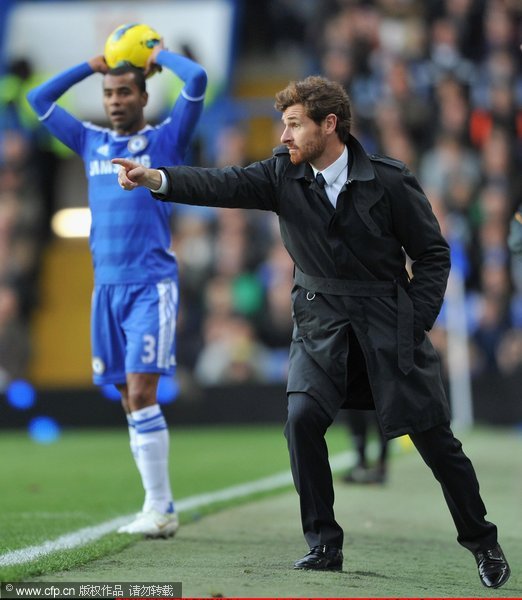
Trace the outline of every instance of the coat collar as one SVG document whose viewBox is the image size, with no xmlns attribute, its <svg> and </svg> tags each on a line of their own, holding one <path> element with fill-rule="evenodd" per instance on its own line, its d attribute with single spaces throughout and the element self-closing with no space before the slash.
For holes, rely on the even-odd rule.
<svg viewBox="0 0 522 600">
<path fill-rule="evenodd" d="M 368 181 L 375 178 L 374 170 L 372 166 L 371 162 L 363 148 L 356 138 L 350 134 L 348 143 L 349 153 L 352 158 L 348 176 L 350 180 Z M 294 165 L 290 162 L 286 171 L 285 176 L 294 179 L 304 179 L 310 183 L 314 180 L 312 167 L 307 163 L 302 163 L 298 165 Z M 285 145 L 277 147 L 274 151 L 274 155 L 288 154 L 288 150 Z"/>
<path fill-rule="evenodd" d="M 374 170 L 371 162 L 363 148 L 357 139 L 350 134 L 348 144 L 349 151 L 353 157 L 348 176 L 349 180 L 356 181 L 368 181 L 375 178 Z"/>
<path fill-rule="evenodd" d="M 376 236 L 381 235 L 380 228 L 371 216 L 371 208 L 382 198 L 384 191 L 382 185 L 377 178 L 371 161 L 361 145 L 354 137 L 350 135 L 348 145 L 351 162 L 348 175 L 348 181 L 341 190 L 341 194 L 347 190 L 355 181 L 368 182 L 368 185 L 356 186 L 357 192 L 351 196 L 354 207 L 365 226 Z M 313 176 L 312 168 L 307 162 L 294 166 L 289 160 L 285 170 L 285 177 L 297 180 L 304 180 L 309 184 L 309 188 L 317 192 L 325 198 L 325 202 L 333 213 L 333 207 L 326 197 L 325 191 L 318 187 Z M 287 146 L 280 146 L 274 150 L 274 156 L 288 154 Z"/>
</svg>

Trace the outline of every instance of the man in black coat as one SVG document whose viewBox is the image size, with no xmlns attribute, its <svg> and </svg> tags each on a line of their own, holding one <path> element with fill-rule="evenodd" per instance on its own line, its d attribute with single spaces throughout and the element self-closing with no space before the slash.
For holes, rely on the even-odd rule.
<svg viewBox="0 0 522 600">
<path fill-rule="evenodd" d="M 426 334 L 439 314 L 450 268 L 449 249 L 428 201 L 414 176 L 400 161 L 377 155 L 368 156 L 350 132 L 351 114 L 349 98 L 341 86 L 322 77 L 314 76 L 292 83 L 276 95 L 276 108 L 281 112 L 284 129 L 280 145 L 271 158 L 242 167 L 213 168 L 175 167 L 148 169 L 125 158 L 112 161 L 122 167 L 117 178 L 124 189 L 131 190 L 140 185 L 149 188 L 158 200 L 210 206 L 270 210 L 278 214 L 282 239 L 295 264 L 295 284 L 292 291 L 294 323 L 287 388 L 288 418 L 285 429 L 295 486 L 300 498 L 302 528 L 311 552 L 294 564 L 295 569 L 341 570 L 343 531 L 333 516 L 334 490 L 324 435 L 340 408 L 375 409 L 384 435 L 389 438 L 408 434 L 441 486 L 458 533 L 458 542 L 474 553 L 483 585 L 497 588 L 508 580 L 510 570 L 497 540 L 497 527 L 488 520 L 473 467 L 450 428 L 450 413 L 441 378 L 438 357 Z M 406 268 L 406 254 L 413 261 L 411 279 Z"/>
</svg>

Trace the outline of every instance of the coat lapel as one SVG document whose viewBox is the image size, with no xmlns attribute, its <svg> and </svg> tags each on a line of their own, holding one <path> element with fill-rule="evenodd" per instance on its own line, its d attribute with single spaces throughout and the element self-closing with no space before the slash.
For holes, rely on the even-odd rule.
<svg viewBox="0 0 522 600">
<path fill-rule="evenodd" d="M 381 199 L 384 193 L 384 189 L 381 183 L 377 180 L 373 166 L 365 151 L 357 140 L 352 136 L 350 136 L 349 145 L 349 149 L 352 159 L 348 182 L 343 187 L 342 191 L 346 190 L 350 185 L 356 186 L 356 190 L 351 195 L 356 211 L 363 222 L 373 234 L 380 235 L 380 230 L 370 215 L 371 208 Z M 371 181 L 373 185 L 357 186 L 358 181 L 365 182 Z"/>
<path fill-rule="evenodd" d="M 335 211 L 324 189 L 320 188 L 314 177 L 312 168 L 308 163 L 297 165 L 290 164 L 286 172 L 286 176 L 293 179 L 298 179 L 302 180 L 302 185 L 305 195 L 323 211 L 326 210 L 327 216 L 329 219 Z"/>
</svg>

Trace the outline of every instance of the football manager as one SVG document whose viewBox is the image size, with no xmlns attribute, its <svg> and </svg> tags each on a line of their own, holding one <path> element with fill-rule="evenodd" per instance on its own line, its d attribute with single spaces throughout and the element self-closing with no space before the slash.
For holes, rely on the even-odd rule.
<svg viewBox="0 0 522 600">
<path fill-rule="evenodd" d="M 294 321 L 287 386 L 288 417 L 285 429 L 294 483 L 299 497 L 303 532 L 310 551 L 293 565 L 295 569 L 342 570 L 343 531 L 334 516 L 334 489 L 324 435 L 340 408 L 374 409 L 387 439 L 407 434 L 439 483 L 456 528 L 458 542 L 474 554 L 481 582 L 488 588 L 498 588 L 507 581 L 511 572 L 497 539 L 497 527 L 487 519 L 474 468 L 450 428 L 450 412 L 440 373 L 439 359 L 427 335 L 441 308 L 450 269 L 450 251 L 422 188 L 404 163 L 387 157 L 367 154 L 351 133 L 351 107 L 347 94 L 340 84 L 314 75 L 292 83 L 276 94 L 275 108 L 281 112 L 284 131 L 272 157 L 243 167 L 203 168 L 180 166 L 149 169 L 123 157 L 112 161 L 121 166 L 118 176 L 119 185 L 128 191 L 145 185 L 158 201 L 221 207 L 269 210 L 278 215 L 282 240 L 295 265 L 292 295 Z M 411 276 L 406 268 L 407 256 L 412 260 Z"/>
</svg>

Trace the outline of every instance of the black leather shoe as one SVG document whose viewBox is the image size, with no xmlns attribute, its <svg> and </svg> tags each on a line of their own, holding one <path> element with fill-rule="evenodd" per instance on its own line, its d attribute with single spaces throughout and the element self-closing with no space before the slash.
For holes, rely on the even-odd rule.
<svg viewBox="0 0 522 600">
<path fill-rule="evenodd" d="M 497 588 L 506 583 L 510 575 L 510 568 L 500 546 L 498 544 L 494 547 L 487 550 L 480 550 L 475 553 L 475 558 L 477 562 L 479 576 L 483 585 L 489 588 Z"/>
<path fill-rule="evenodd" d="M 294 563 L 294 569 L 327 570 L 333 570 L 338 571 L 342 570 L 343 556 L 342 550 L 338 548 L 324 545 L 313 547 L 306 556 Z"/>
</svg>

